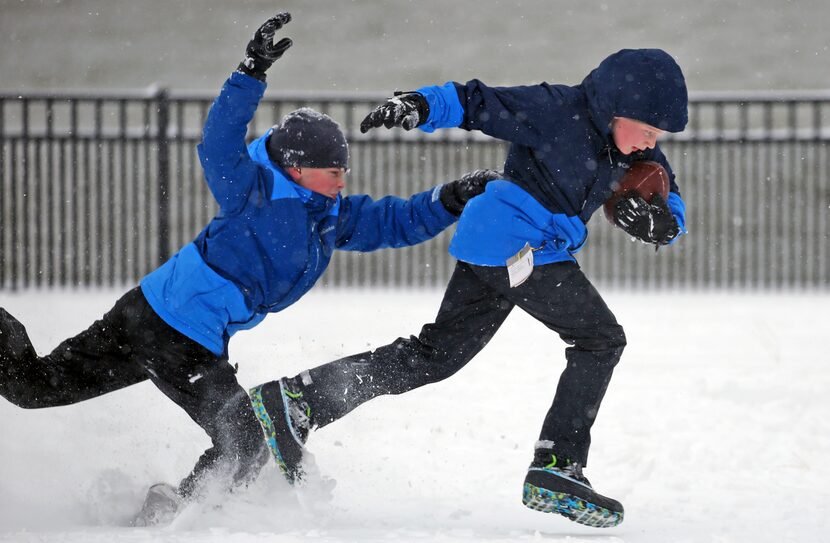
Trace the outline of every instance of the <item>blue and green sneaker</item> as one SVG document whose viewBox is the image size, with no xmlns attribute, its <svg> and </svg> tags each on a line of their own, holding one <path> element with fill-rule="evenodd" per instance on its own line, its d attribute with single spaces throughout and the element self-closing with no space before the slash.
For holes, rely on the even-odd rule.
<svg viewBox="0 0 830 543">
<path fill-rule="evenodd" d="M 577 462 L 572 462 L 566 459 L 559 459 L 551 449 L 536 449 L 534 460 L 529 469 L 524 483 L 523 494 L 523 502 L 527 507 L 541 512 L 556 513 L 583 525 L 602 528 L 615 526 L 623 522 L 624 512 L 622 504 L 612 499 L 596 493 L 588 480 L 582 473 L 582 466 Z"/>
<path fill-rule="evenodd" d="M 302 480 L 305 474 L 302 466 L 305 443 L 312 425 L 310 407 L 303 397 L 301 384 L 292 379 L 283 378 L 278 381 L 274 381 L 252 388 L 249 393 L 254 411 L 263 429 L 267 443 L 282 473 L 291 485 Z"/>
</svg>

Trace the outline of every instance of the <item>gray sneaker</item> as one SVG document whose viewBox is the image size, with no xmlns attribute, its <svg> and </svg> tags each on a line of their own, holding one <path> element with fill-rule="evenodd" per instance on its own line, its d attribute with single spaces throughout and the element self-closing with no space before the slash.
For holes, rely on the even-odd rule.
<svg viewBox="0 0 830 543">
<path fill-rule="evenodd" d="M 132 526 L 139 527 L 146 527 L 167 525 L 174 520 L 184 503 L 184 499 L 178 494 L 175 487 L 166 483 L 159 483 L 150 487 L 141 510 L 137 516 L 132 522 Z"/>
<path fill-rule="evenodd" d="M 303 397 L 302 384 L 295 379 L 282 378 L 253 388 L 249 392 L 254 411 L 263 429 L 267 443 L 282 473 L 290 484 L 303 480 L 305 474 L 302 465 L 304 450 L 304 445 L 313 426 L 310 407 Z"/>
</svg>

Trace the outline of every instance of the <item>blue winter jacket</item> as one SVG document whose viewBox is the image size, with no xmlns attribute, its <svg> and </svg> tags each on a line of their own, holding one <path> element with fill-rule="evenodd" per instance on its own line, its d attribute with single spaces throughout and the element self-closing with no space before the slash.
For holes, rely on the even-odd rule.
<svg viewBox="0 0 830 543">
<path fill-rule="evenodd" d="M 611 133 L 611 121 L 616 116 L 632 118 L 670 132 L 683 131 L 687 121 L 687 94 L 683 74 L 672 58 L 660 49 L 623 50 L 608 57 L 577 86 L 541 84 L 531 86 L 489 87 L 476 79 L 463 84 L 453 82 L 419 89 L 429 103 L 430 115 L 422 130 L 431 132 L 438 128 L 453 127 L 479 131 L 511 143 L 504 167 L 506 180 L 488 183 L 485 193 L 471 200 L 465 208 L 450 246 L 450 253 L 460 260 L 479 265 L 500 266 L 528 242 L 534 249 L 534 262 L 540 264 L 568 260 L 583 246 L 587 236 L 586 225 L 591 216 L 611 195 L 613 187 L 634 160 L 654 160 L 665 166 L 670 178 L 669 207 L 685 233 L 685 205 L 680 196 L 673 172 L 660 148 L 624 155 L 615 146 Z"/>
<path fill-rule="evenodd" d="M 219 204 L 219 212 L 198 236 L 160 267 L 142 279 L 141 288 L 148 302 L 163 320 L 173 328 L 219 355 L 226 352 L 228 339 L 235 331 L 254 327 L 270 312 L 277 312 L 294 303 L 312 287 L 327 267 L 334 249 L 364 251 L 413 245 L 432 238 L 457 220 L 440 205 L 438 188 L 412 196 L 409 200 L 389 196 L 376 201 L 364 195 L 331 199 L 293 183 L 286 173 L 268 159 L 266 144 L 270 131 L 245 148 L 246 131 L 265 89 L 266 84 L 241 73 L 234 73 L 226 82 L 209 113 L 198 150 L 208 186 Z"/>
</svg>

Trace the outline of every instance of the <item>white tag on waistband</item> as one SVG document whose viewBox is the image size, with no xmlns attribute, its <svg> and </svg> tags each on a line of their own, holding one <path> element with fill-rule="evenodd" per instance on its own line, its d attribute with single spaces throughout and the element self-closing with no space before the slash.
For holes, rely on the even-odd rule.
<svg viewBox="0 0 830 543">
<path fill-rule="evenodd" d="M 506 262 L 509 278 L 511 288 L 516 287 L 525 282 L 532 273 L 534 264 L 533 261 L 533 250 L 528 242 L 522 249 L 512 257 L 508 258 Z"/>
</svg>

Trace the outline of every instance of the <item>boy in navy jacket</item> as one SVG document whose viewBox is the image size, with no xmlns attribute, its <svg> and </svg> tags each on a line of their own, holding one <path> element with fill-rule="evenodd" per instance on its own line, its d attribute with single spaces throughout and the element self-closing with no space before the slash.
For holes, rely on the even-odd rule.
<svg viewBox="0 0 830 543">
<path fill-rule="evenodd" d="M 273 36 L 291 17 L 284 12 L 268 20 L 249 43 L 245 59 L 226 82 L 208 114 L 198 152 L 209 187 L 221 209 L 198 236 L 121 298 L 109 312 L 82 333 L 61 343 L 50 355 L 38 357 L 21 323 L 0 308 L 0 395 L 22 408 L 54 407 L 79 402 L 149 379 L 209 434 L 213 444 L 177 488 L 162 484 L 152 488 L 138 524 L 152 524 L 167 519 L 184 500 L 197 494 L 208 473 L 220 468 L 238 484 L 255 477 L 269 453 L 247 392 L 240 386 L 228 358 L 228 340 L 237 331 L 255 326 L 269 313 L 281 311 L 301 298 L 327 269 L 333 250 L 372 251 L 383 248 L 410 246 L 430 239 L 455 222 L 467 199 L 481 191 L 494 172 L 478 172 L 404 200 L 389 196 L 376 201 L 365 195 L 341 197 L 348 165 L 348 144 L 338 125 L 330 118 L 307 108 L 295 111 L 250 145 L 245 144 L 246 129 L 265 90 L 265 72 L 292 44 L 286 37 L 274 45 Z"/>
<path fill-rule="evenodd" d="M 580 269 L 574 256 L 586 242 L 588 218 L 606 201 L 629 166 L 636 160 L 655 160 L 664 166 L 670 177 L 670 197 L 646 202 L 632 193 L 619 201 L 614 221 L 630 235 L 657 246 L 672 244 L 685 230 L 685 207 L 670 166 L 656 142 L 663 133 L 683 131 L 687 121 L 687 93 L 682 70 L 664 50 L 622 50 L 608 57 L 577 86 L 541 84 L 530 86 L 491 88 L 477 80 L 433 86 L 397 95 L 371 112 L 360 126 L 363 131 L 382 126 L 430 131 L 450 127 L 477 130 L 511 143 L 501 180 L 493 181 L 464 208 L 449 251 L 459 260 L 434 323 L 425 325 L 417 337 L 401 338 L 381 348 L 345 358 L 253 389 L 254 399 L 264 398 L 258 412 L 270 414 L 272 443 L 282 453 L 290 480 L 302 473 L 302 449 L 310 429 L 327 425 L 378 394 L 399 394 L 453 375 L 485 346 L 515 305 L 519 306 L 559 335 L 567 344 L 567 364 L 544 422 L 523 489 L 523 503 L 533 509 L 558 513 L 588 526 L 614 526 L 623 520 L 623 505 L 594 491 L 581 471 L 587 462 L 591 428 L 626 341 L 622 327 Z"/>
</svg>

